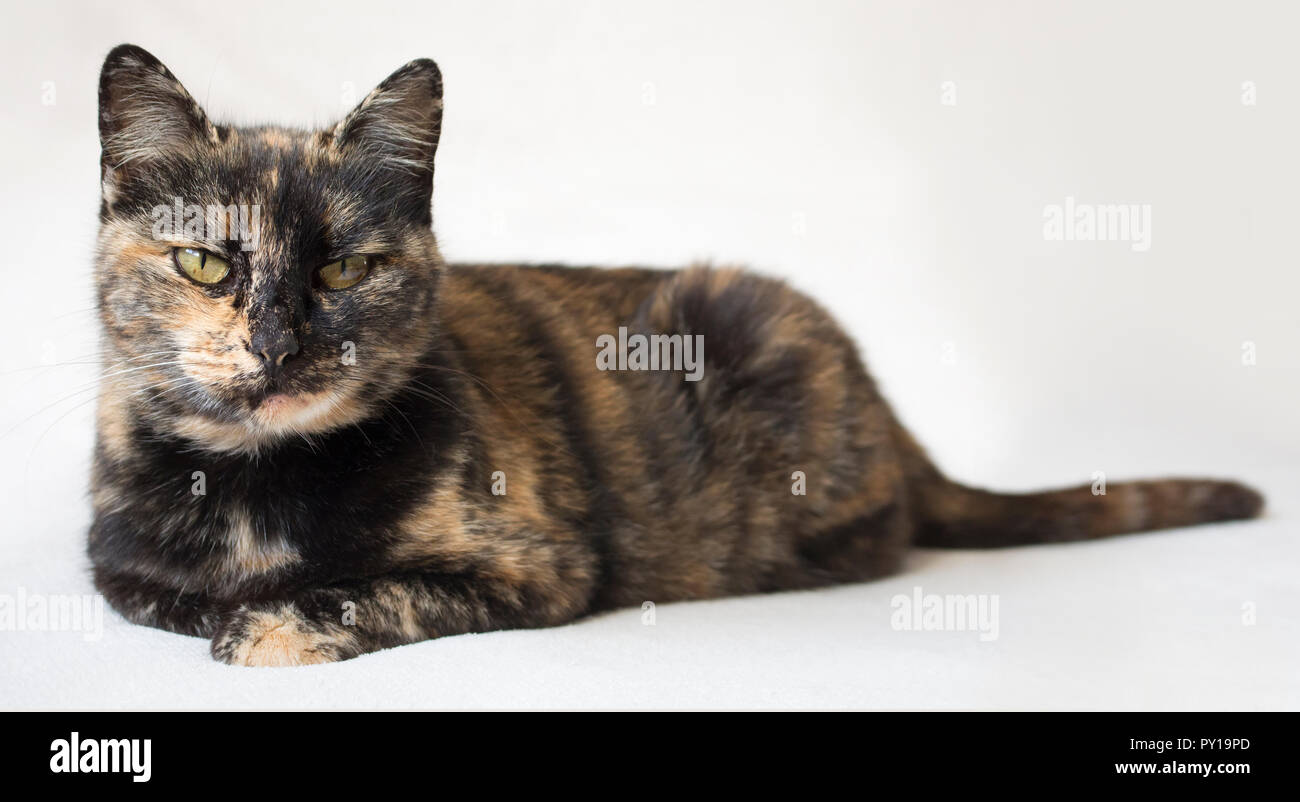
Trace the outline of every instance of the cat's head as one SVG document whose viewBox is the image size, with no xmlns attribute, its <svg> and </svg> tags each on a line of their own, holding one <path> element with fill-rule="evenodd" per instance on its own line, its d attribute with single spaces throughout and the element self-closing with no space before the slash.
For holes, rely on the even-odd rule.
<svg viewBox="0 0 1300 802">
<path fill-rule="evenodd" d="M 138 46 L 121 45 L 108 55 L 101 74 L 99 94 L 102 198 L 95 277 L 105 340 L 105 390 L 152 422 L 209 448 L 250 451 L 283 437 L 317 433 L 352 423 L 371 414 L 405 383 L 434 337 L 433 310 L 442 263 L 431 228 L 432 175 L 442 113 L 442 77 L 432 60 L 414 60 L 391 75 L 337 124 L 317 131 L 214 124 L 167 68 Z"/>
</svg>

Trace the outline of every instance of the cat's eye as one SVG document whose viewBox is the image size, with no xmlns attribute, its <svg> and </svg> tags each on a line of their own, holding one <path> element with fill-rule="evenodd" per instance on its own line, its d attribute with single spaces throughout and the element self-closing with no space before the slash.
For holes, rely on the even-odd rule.
<svg viewBox="0 0 1300 802">
<path fill-rule="evenodd" d="M 176 248 L 174 253 L 175 260 L 178 266 L 185 274 L 198 283 L 210 285 L 220 282 L 229 274 L 230 266 L 228 262 L 206 251 L 192 248 Z"/>
<path fill-rule="evenodd" d="M 372 265 L 372 258 L 367 256 L 350 256 L 320 268 L 318 274 L 322 283 L 330 289 L 344 289 L 354 286 L 368 274 Z"/>
</svg>

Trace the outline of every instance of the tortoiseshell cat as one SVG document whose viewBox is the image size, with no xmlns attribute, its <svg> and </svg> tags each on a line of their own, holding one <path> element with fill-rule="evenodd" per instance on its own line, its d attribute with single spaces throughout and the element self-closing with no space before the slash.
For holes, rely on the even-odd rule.
<svg viewBox="0 0 1300 802">
<path fill-rule="evenodd" d="M 559 624 L 614 607 L 856 582 L 898 571 L 909 546 L 988 547 L 1063 541 L 1255 516 L 1263 499 L 1240 484 L 1206 480 L 1163 480 L 1020 495 L 995 494 L 951 483 L 930 463 L 879 396 L 847 335 L 815 303 L 775 281 L 736 271 L 445 265 L 431 230 L 432 174 L 442 112 L 441 74 L 431 60 L 412 61 L 389 77 L 336 126 L 315 132 L 215 125 L 158 59 L 126 44 L 110 52 L 101 75 L 102 202 L 96 278 L 107 368 L 99 401 L 89 548 L 98 588 L 129 621 L 211 638 L 215 659 L 244 665 L 292 665 L 345 659 L 378 649 L 458 633 Z M 596 343 L 622 327 L 631 333 L 703 337 L 701 373 L 690 382 L 684 370 L 601 370 Z M 199 218 L 182 209 L 221 207 Z"/>
</svg>

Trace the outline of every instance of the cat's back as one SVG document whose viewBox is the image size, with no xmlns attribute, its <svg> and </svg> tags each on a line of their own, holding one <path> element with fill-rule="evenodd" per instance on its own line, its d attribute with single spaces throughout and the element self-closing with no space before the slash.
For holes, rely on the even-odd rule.
<svg viewBox="0 0 1300 802">
<path fill-rule="evenodd" d="M 443 319 L 453 333 L 471 336 L 482 328 L 472 325 L 477 317 L 496 315 L 501 309 L 516 312 L 516 323 L 530 325 L 537 318 L 561 317 L 583 330 L 628 321 L 648 295 L 682 272 L 678 270 L 631 267 L 603 268 L 545 264 L 460 264 L 447 265 L 441 287 Z M 457 326 L 462 321 L 471 325 Z"/>
<path fill-rule="evenodd" d="M 856 519 L 896 494 L 897 471 L 878 469 L 889 462 L 890 419 L 846 334 L 820 306 L 782 282 L 741 270 L 694 267 L 676 270 L 457 265 L 446 274 L 439 308 L 451 348 L 479 391 L 483 437 L 500 445 L 487 451 L 548 490 L 574 483 L 583 528 L 597 533 L 620 580 L 612 604 L 630 603 L 658 592 L 661 598 L 694 598 L 814 582 L 794 552 L 801 539 Z"/>
</svg>

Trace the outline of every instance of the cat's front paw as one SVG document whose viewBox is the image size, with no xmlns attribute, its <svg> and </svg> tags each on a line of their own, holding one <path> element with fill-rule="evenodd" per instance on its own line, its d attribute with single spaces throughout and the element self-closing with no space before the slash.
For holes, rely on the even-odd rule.
<svg viewBox="0 0 1300 802">
<path fill-rule="evenodd" d="M 348 633 L 329 623 L 311 621 L 294 602 L 267 602 L 241 605 L 224 616 L 212 641 L 211 652 L 215 659 L 226 664 L 249 666 L 291 666 L 333 662 L 353 656 Z"/>
</svg>

